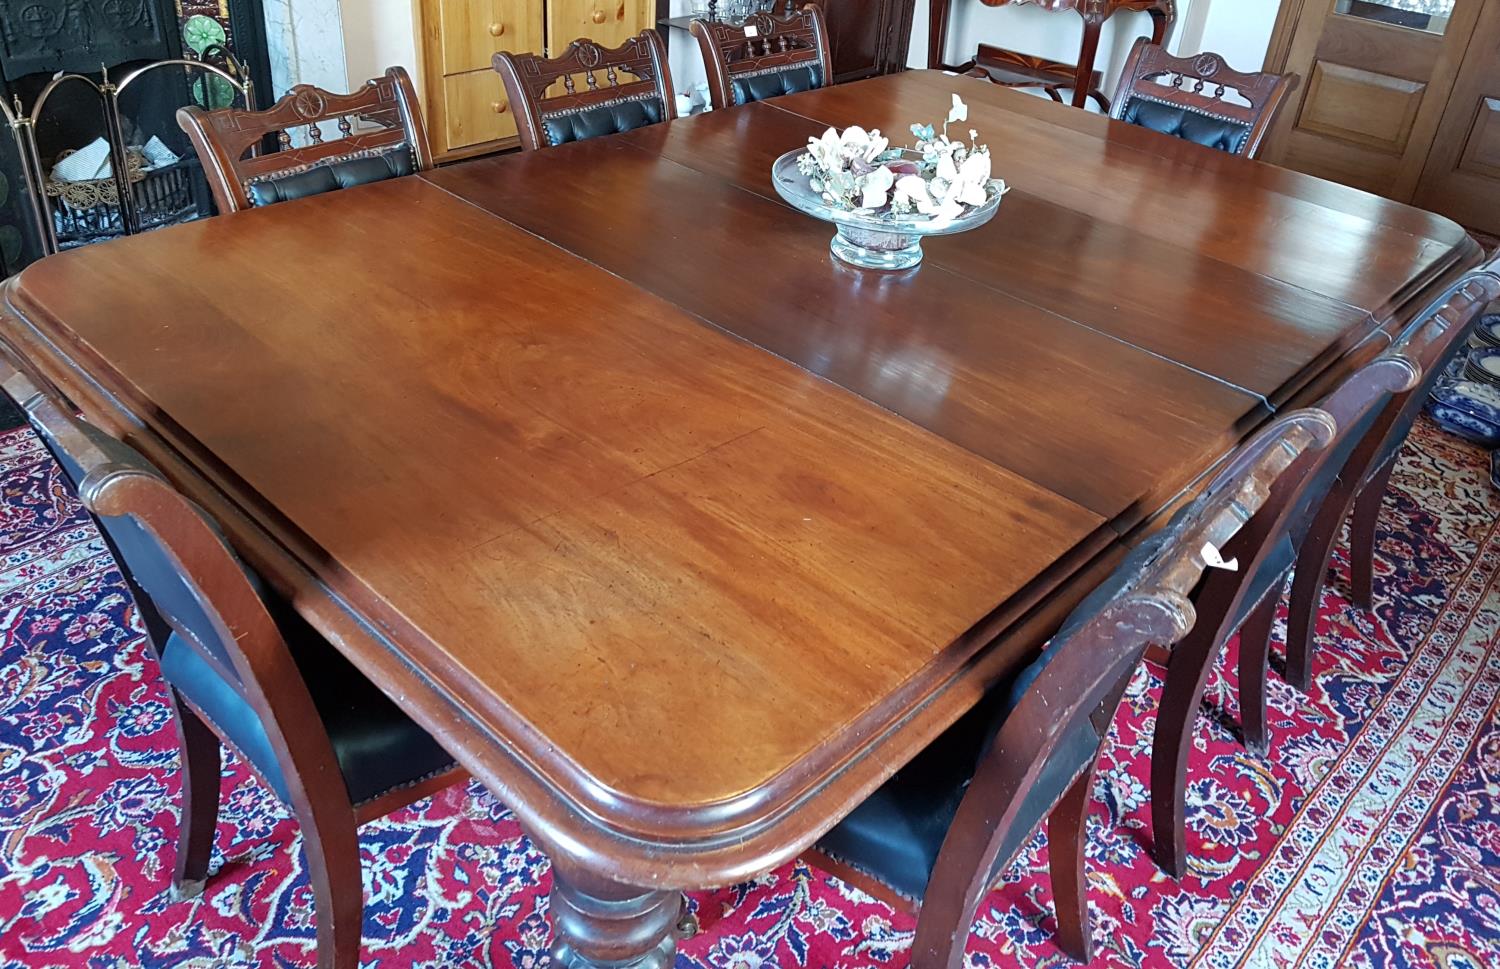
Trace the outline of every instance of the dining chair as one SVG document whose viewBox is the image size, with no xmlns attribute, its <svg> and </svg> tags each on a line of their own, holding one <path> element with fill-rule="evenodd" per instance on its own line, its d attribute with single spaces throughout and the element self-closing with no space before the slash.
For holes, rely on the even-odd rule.
<svg viewBox="0 0 1500 969">
<path fill-rule="evenodd" d="M 172 889 L 179 900 L 202 894 L 208 877 L 218 813 L 222 743 L 232 749 L 292 811 L 301 827 L 317 917 L 318 966 L 328 969 L 356 969 L 360 954 L 363 902 L 358 826 L 442 789 L 466 776 L 441 746 L 286 605 L 267 595 L 257 576 L 242 564 L 210 518 L 132 448 L 74 416 L 70 409 L 7 363 L 0 362 L 0 382 L 76 484 L 79 498 L 97 520 L 123 568 L 147 597 L 138 603 L 150 629 L 164 626 L 170 634 L 153 642 L 172 697 L 181 746 L 183 777 L 181 819 Z"/>
<path fill-rule="evenodd" d="M 782 95 L 820 88 L 832 83 L 832 63 L 825 17 L 817 3 L 811 3 L 781 15 L 758 11 L 739 25 L 694 18 L 689 31 L 697 38 L 706 68 L 711 101 L 715 109 L 754 102 Z"/>
<path fill-rule="evenodd" d="M 1228 67 L 1221 56 L 1206 52 L 1189 57 L 1175 57 L 1143 37 L 1136 42 L 1123 69 L 1110 117 L 1155 131 L 1237 155 L 1255 159 L 1280 107 L 1300 80 L 1295 74 L 1241 73 Z"/>
<path fill-rule="evenodd" d="M 1467 348 L 1467 338 L 1490 301 L 1500 298 L 1500 259 L 1499 255 L 1484 266 L 1454 283 L 1421 313 L 1398 340 L 1395 347 L 1422 368 L 1422 379 L 1410 390 L 1392 400 L 1346 462 L 1312 519 L 1306 538 L 1300 546 L 1289 599 L 1286 642 L 1286 681 L 1304 692 L 1310 687 L 1316 620 L 1333 553 L 1343 524 L 1348 521 L 1351 601 L 1365 610 L 1372 609 L 1375 535 L 1384 494 L 1401 449 L 1428 396 L 1452 358 Z"/>
<path fill-rule="evenodd" d="M 178 109 L 177 120 L 197 150 L 220 214 L 293 200 L 431 169 L 433 161 L 416 93 L 406 70 L 394 66 L 352 94 L 338 94 L 309 85 L 296 85 L 272 107 L 257 112 L 233 107 L 209 111 L 193 105 Z M 274 138 L 279 150 L 262 151 L 267 139 Z"/>
<path fill-rule="evenodd" d="M 962 964 L 975 908 L 1044 818 L 1060 946 L 1075 959 L 1087 963 L 1092 949 L 1084 858 L 1086 816 L 1097 758 L 1117 707 L 1149 643 L 1171 644 L 1189 633 L 1195 618 L 1194 596 L 1212 551 L 1225 545 L 1246 523 L 1256 521 L 1280 480 L 1306 455 L 1326 446 L 1333 433 L 1332 419 L 1320 411 L 1306 410 L 1283 415 L 1240 448 L 1216 479 L 1164 527 L 1131 551 L 1103 583 L 1076 607 L 1037 658 L 1010 682 L 989 690 L 981 702 L 855 809 L 818 843 L 813 856 L 837 875 L 900 906 L 918 905 L 912 965 L 918 969 L 958 969 Z"/>
<path fill-rule="evenodd" d="M 1235 571 L 1217 571 L 1207 578 L 1197 600 L 1199 623 L 1170 650 L 1154 735 L 1151 768 L 1154 856 L 1161 869 L 1180 878 L 1186 865 L 1185 816 L 1186 771 L 1196 715 L 1220 649 L 1235 633 L 1239 633 L 1238 696 L 1243 741 L 1248 750 L 1263 755 L 1268 749 L 1266 693 L 1271 631 L 1285 581 L 1311 528 L 1311 521 L 1352 452 L 1364 441 L 1393 397 L 1412 391 L 1422 376 L 1421 360 L 1415 351 L 1422 343 L 1413 335 L 1423 321 L 1418 321 L 1392 346 L 1344 380 L 1317 405 L 1333 422 L 1333 438 L 1327 447 L 1304 456 L 1295 470 L 1282 478 L 1263 511 L 1224 551 L 1240 565 Z"/>
<path fill-rule="evenodd" d="M 650 27 L 615 48 L 605 48 L 586 37 L 573 41 L 559 57 L 548 59 L 533 53 L 496 52 L 492 66 L 500 74 L 515 115 L 522 147 L 526 151 L 618 133 L 669 120 L 675 116 L 673 87 L 662 37 Z"/>
</svg>

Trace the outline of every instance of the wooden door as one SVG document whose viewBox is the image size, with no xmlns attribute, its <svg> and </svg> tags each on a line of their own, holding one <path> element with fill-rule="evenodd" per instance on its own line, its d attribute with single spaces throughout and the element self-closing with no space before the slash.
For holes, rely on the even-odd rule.
<svg viewBox="0 0 1500 969">
<path fill-rule="evenodd" d="M 1412 201 L 1482 5 L 1491 0 L 1302 0 L 1295 18 L 1286 69 L 1297 72 L 1304 79 L 1294 103 L 1287 105 L 1265 158 L 1284 166 L 1331 179 L 1401 201 Z"/>
<path fill-rule="evenodd" d="M 516 136 L 516 125 L 500 79 L 490 63 L 494 53 L 502 50 L 521 51 L 541 50 L 543 38 L 541 5 L 531 0 L 424 0 L 430 137 L 440 158 L 454 157 L 475 150 L 487 150 L 492 144 Z"/>
<path fill-rule="evenodd" d="M 1488 0 L 1484 6 L 1444 113 L 1414 201 L 1421 207 L 1439 212 L 1471 227 L 1500 236 L 1500 0 Z"/>
<path fill-rule="evenodd" d="M 574 39 L 587 38 L 606 47 L 615 47 L 654 23 L 657 0 L 550 0 L 547 4 L 547 40 L 550 56 L 559 56 Z"/>
</svg>

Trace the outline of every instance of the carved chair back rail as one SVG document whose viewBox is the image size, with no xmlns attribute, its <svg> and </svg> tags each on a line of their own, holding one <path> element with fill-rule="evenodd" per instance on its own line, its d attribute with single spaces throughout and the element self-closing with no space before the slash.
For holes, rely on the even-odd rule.
<svg viewBox="0 0 1500 969">
<path fill-rule="evenodd" d="M 178 111 L 178 121 L 198 151 L 220 212 L 229 212 L 432 168 L 432 157 L 419 104 L 410 77 L 402 67 L 393 67 L 351 94 L 338 94 L 309 85 L 296 85 L 273 106 L 260 112 L 231 108 L 209 111 L 191 105 Z M 276 138 L 279 150 L 264 153 L 261 146 L 268 137 Z"/>
<path fill-rule="evenodd" d="M 647 29 L 615 48 L 606 48 L 586 38 L 575 39 L 559 57 L 548 59 L 533 53 L 495 53 L 492 66 L 500 74 L 510 103 L 514 106 L 521 144 L 527 152 L 673 119 L 675 115 L 673 86 L 662 39 L 655 29 Z"/>
<path fill-rule="evenodd" d="M 1300 80 L 1295 74 L 1243 73 L 1228 67 L 1221 55 L 1207 52 L 1187 57 L 1177 57 L 1143 38 L 1136 42 L 1123 70 L 1111 117 L 1245 157 L 1256 158 L 1281 106 Z"/>
<path fill-rule="evenodd" d="M 832 82 L 832 61 L 824 12 L 815 2 L 782 15 L 758 12 L 739 25 L 699 19 L 692 20 L 689 31 L 697 38 L 706 69 L 712 105 L 717 109 L 824 86 Z"/>
</svg>

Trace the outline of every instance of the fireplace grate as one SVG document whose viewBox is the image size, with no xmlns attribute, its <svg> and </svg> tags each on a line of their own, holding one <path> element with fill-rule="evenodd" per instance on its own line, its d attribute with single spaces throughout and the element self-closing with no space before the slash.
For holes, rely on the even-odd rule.
<svg viewBox="0 0 1500 969">
<path fill-rule="evenodd" d="M 59 251 L 127 235 L 127 225 L 113 178 L 89 183 L 72 183 L 66 191 L 56 191 L 49 182 L 47 192 L 57 197 L 52 210 L 52 226 Z M 141 175 L 131 186 L 138 232 L 197 218 L 203 207 L 203 201 L 195 190 L 196 172 L 201 169 L 196 158 L 187 158 Z"/>
</svg>

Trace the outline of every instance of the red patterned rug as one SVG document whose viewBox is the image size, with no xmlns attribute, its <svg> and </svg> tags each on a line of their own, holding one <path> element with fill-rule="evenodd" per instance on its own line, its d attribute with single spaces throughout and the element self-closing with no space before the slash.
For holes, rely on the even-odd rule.
<svg viewBox="0 0 1500 969">
<path fill-rule="evenodd" d="M 1500 965 L 1500 668 L 1497 513 L 1484 454 L 1421 426 L 1403 457 L 1386 504 L 1374 617 L 1349 609 L 1335 585 L 1324 604 L 1317 687 L 1305 698 L 1272 677 L 1273 747 L 1267 759 L 1250 756 L 1235 742 L 1232 682 L 1221 677 L 1199 722 L 1189 793 L 1190 874 L 1180 885 L 1158 874 L 1148 858 L 1148 756 L 1157 679 L 1144 671 L 1121 712 L 1096 792 L 1089 855 L 1099 966 L 1428 966 L 1463 969 Z M 287 967 L 312 965 L 313 918 L 297 828 L 247 769 L 230 758 L 225 766 L 214 875 L 202 899 L 175 904 L 167 891 L 177 822 L 178 759 L 165 693 L 117 568 L 40 443 L 26 430 L 0 433 L 0 967 Z M 451 791 L 361 829 L 367 900 L 363 964 L 382 967 L 536 967 L 546 964 L 548 866 L 503 807 L 476 785 Z M 904 967 L 914 922 L 817 870 L 795 862 L 742 886 L 694 895 L 704 932 L 683 946 L 679 967 Z M 1061 966 L 1069 962 L 1053 945 L 1044 838 L 1040 834 L 982 908 L 970 949 L 970 966 Z"/>
</svg>

